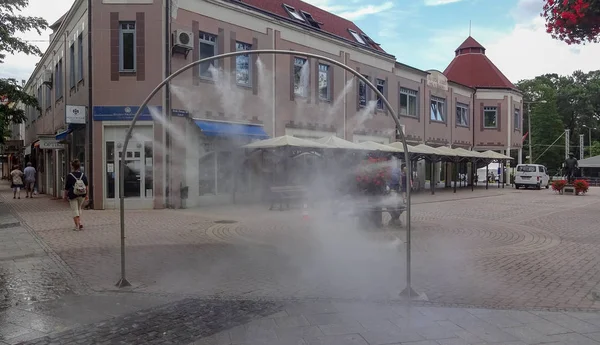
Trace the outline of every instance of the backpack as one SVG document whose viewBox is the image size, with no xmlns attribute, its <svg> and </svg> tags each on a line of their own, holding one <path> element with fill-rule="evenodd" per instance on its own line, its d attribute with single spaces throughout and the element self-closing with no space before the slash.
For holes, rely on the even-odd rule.
<svg viewBox="0 0 600 345">
<path fill-rule="evenodd" d="M 75 178 L 75 182 L 73 186 L 73 193 L 78 196 L 83 196 L 87 194 L 87 187 L 82 179 L 83 175 L 83 172 L 80 177 L 81 178 L 77 178 L 73 173 L 69 174 Z"/>
</svg>

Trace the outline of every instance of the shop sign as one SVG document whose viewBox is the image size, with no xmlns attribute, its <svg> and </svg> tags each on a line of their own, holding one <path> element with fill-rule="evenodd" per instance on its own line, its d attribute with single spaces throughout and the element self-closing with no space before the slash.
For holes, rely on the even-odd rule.
<svg viewBox="0 0 600 345">
<path fill-rule="evenodd" d="M 84 106 L 67 105 L 66 108 L 66 123 L 69 124 L 86 124 L 86 107 Z"/>
<path fill-rule="evenodd" d="M 54 138 L 40 138 L 40 143 L 39 148 L 42 149 L 63 149 L 63 144 L 62 144 L 56 140 L 56 138 L 52 137 Z"/>
<path fill-rule="evenodd" d="M 22 148 L 23 148 L 23 140 L 6 140 L 4 146 L 4 153 L 7 154 L 13 154 L 20 153 Z"/>
</svg>

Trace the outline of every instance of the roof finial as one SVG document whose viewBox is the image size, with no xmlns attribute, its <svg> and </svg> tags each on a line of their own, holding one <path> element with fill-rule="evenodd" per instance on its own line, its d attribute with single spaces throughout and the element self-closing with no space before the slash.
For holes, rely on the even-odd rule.
<svg viewBox="0 0 600 345">
<path fill-rule="evenodd" d="M 469 22 L 469 36 L 471 36 L 471 19 Z"/>
</svg>

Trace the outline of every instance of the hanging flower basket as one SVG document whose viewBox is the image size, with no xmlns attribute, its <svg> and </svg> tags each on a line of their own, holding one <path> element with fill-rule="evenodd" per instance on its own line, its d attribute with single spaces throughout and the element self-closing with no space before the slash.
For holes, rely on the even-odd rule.
<svg viewBox="0 0 600 345">
<path fill-rule="evenodd" d="M 589 183 L 585 180 L 578 179 L 580 180 L 575 180 L 573 184 L 574 187 L 577 195 L 583 195 L 587 193 L 589 189 Z"/>
</svg>

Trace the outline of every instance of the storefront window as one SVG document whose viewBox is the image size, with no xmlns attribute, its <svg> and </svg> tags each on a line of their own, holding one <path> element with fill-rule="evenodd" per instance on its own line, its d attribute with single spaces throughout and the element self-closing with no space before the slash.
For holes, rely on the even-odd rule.
<svg viewBox="0 0 600 345">
<path fill-rule="evenodd" d="M 234 176 L 233 169 L 235 163 L 231 152 L 218 152 L 217 169 L 217 194 L 229 193 L 233 191 Z"/>
<path fill-rule="evenodd" d="M 209 152 L 199 159 L 199 195 L 210 194 L 215 194 L 215 183 L 216 179 L 215 176 L 216 166 L 215 157 L 216 157 L 214 152 Z"/>
</svg>

